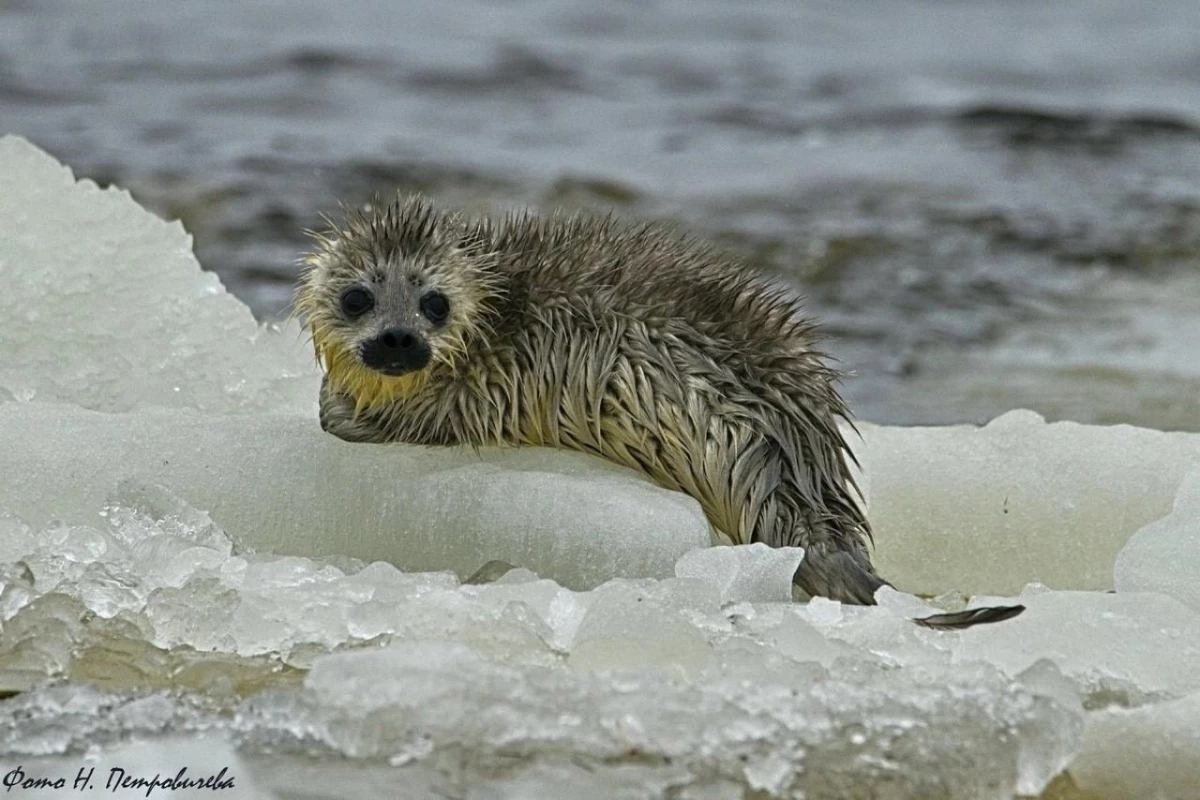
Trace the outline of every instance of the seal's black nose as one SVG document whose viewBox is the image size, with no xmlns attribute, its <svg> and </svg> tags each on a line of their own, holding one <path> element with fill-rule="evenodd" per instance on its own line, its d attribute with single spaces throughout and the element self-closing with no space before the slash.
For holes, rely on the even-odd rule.
<svg viewBox="0 0 1200 800">
<path fill-rule="evenodd" d="M 399 375 L 424 368 L 429 362 L 431 354 L 427 341 L 417 333 L 402 327 L 394 327 L 386 330 L 378 336 L 364 343 L 361 348 L 361 359 L 366 366 L 389 375 Z"/>
</svg>

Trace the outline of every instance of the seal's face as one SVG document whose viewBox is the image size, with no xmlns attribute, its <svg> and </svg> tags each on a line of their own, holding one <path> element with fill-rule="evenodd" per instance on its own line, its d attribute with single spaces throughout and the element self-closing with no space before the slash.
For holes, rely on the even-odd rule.
<svg viewBox="0 0 1200 800">
<path fill-rule="evenodd" d="M 343 225 L 317 237 L 318 249 L 304 260 L 307 267 L 296 296 L 295 309 L 306 316 L 318 357 L 336 388 L 355 398 L 357 409 L 388 404 L 425 386 L 438 365 L 452 368 L 472 335 L 485 324 L 483 306 L 493 283 L 488 272 L 489 259 L 471 250 L 471 243 L 461 240 L 455 220 L 434 215 L 421 200 L 410 200 L 364 214 L 352 213 Z"/>
<path fill-rule="evenodd" d="M 353 353 L 364 367 L 390 377 L 398 377 L 425 369 L 432 360 L 433 344 L 449 321 L 453 303 L 445 293 L 429 283 L 420 267 L 402 263 L 392 267 L 373 271 L 368 280 L 353 281 L 337 294 L 337 308 L 339 321 Z"/>
</svg>

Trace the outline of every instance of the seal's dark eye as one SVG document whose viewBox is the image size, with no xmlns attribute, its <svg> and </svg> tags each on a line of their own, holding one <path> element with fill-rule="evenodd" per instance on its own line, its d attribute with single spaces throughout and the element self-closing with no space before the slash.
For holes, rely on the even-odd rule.
<svg viewBox="0 0 1200 800">
<path fill-rule="evenodd" d="M 340 300 L 342 310 L 348 317 L 355 318 L 360 316 L 371 310 L 374 305 L 374 299 L 370 292 L 360 287 L 351 287 L 342 293 Z"/>
<path fill-rule="evenodd" d="M 444 295 L 439 292 L 434 291 L 426 294 L 420 299 L 420 309 L 423 315 L 433 323 L 439 323 L 445 320 L 449 313 L 450 309 L 450 304 L 448 299 Z"/>
</svg>

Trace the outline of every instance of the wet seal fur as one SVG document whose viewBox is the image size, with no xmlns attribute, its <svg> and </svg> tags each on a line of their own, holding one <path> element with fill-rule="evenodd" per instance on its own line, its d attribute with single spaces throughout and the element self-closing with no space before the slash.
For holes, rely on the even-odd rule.
<svg viewBox="0 0 1200 800">
<path fill-rule="evenodd" d="M 734 542 L 806 548 L 794 582 L 808 594 L 868 605 L 882 584 L 869 558 L 870 525 L 861 509 L 838 422 L 850 415 L 834 384 L 839 377 L 816 348 L 818 336 L 795 291 L 704 244 L 656 223 L 624 224 L 610 217 L 513 215 L 499 221 L 465 218 L 413 197 L 347 215 L 316 238 L 296 293 L 295 310 L 304 316 L 325 375 L 319 403 L 322 428 L 347 441 L 455 445 L 524 445 L 558 447 L 590 453 L 638 470 L 662 486 L 683 491 L 699 501 L 709 521 Z M 927 626 L 953 628 L 1014 617 L 1020 606 L 937 615 L 920 621 Z"/>
</svg>

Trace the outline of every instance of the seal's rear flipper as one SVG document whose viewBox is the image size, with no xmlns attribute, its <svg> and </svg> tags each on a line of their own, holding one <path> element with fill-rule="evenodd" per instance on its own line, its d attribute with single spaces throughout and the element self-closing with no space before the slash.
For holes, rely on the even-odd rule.
<svg viewBox="0 0 1200 800">
<path fill-rule="evenodd" d="M 810 596 L 822 596 L 848 604 L 865 605 L 875 605 L 874 594 L 881 586 L 890 585 L 875 574 L 868 559 L 859 553 L 846 551 L 823 551 L 816 548 L 808 548 L 792 581 Z"/>
<path fill-rule="evenodd" d="M 807 551 L 794 577 L 794 583 L 811 596 L 823 596 L 849 604 L 875 605 L 874 593 L 882 586 L 891 584 L 876 575 L 868 560 L 853 551 L 824 551 L 813 548 Z M 1023 605 L 980 608 L 951 613 L 939 614 L 913 620 L 917 625 L 938 630 L 960 630 L 978 625 L 1004 621 L 1017 616 L 1026 609 Z"/>
<path fill-rule="evenodd" d="M 493 559 L 487 562 L 462 582 L 466 585 L 480 585 L 492 583 L 517 567 L 505 561 Z"/>
<path fill-rule="evenodd" d="M 913 620 L 916 624 L 929 628 L 943 630 L 959 630 L 968 628 L 978 625 L 998 622 L 1010 619 L 1019 615 L 1025 610 L 1025 606 L 1021 605 L 997 606 L 973 609 L 951 613 L 939 614 Z"/>
</svg>

